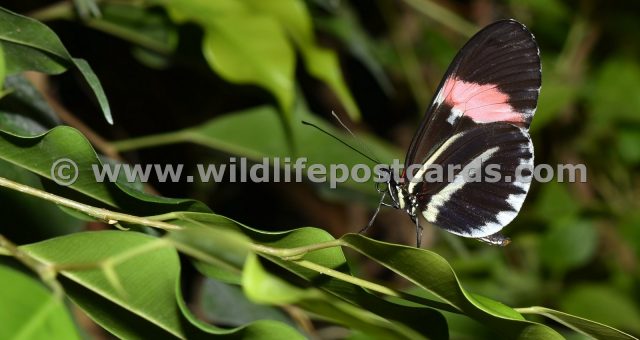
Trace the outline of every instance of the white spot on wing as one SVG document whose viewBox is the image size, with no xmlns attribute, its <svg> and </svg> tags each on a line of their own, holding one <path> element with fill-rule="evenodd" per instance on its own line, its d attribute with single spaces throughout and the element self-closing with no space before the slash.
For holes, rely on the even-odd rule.
<svg viewBox="0 0 640 340">
<path fill-rule="evenodd" d="M 456 120 L 461 117 L 464 113 L 463 111 L 456 107 L 455 107 L 451 109 L 449 117 L 447 118 L 447 122 L 451 125 L 453 125 Z"/>
<path fill-rule="evenodd" d="M 518 211 L 521 207 L 526 197 L 526 194 L 511 194 L 507 199 L 507 203 L 512 207 Z"/>
<path fill-rule="evenodd" d="M 488 222 L 483 226 L 477 229 L 475 229 L 468 235 L 471 237 L 476 238 L 488 236 L 498 232 L 502 229 L 508 224 L 515 219 L 519 212 L 521 208 L 526 197 L 526 193 L 524 194 L 512 194 L 507 198 L 507 202 L 514 210 L 510 210 L 500 211 L 496 216 L 497 222 Z M 528 191 L 528 185 L 526 185 L 527 189 Z"/>
<path fill-rule="evenodd" d="M 469 235 L 469 237 L 476 238 L 485 237 L 496 233 L 500 231 L 506 225 L 512 221 L 517 215 L 519 211 L 512 211 L 503 211 L 499 212 L 496 216 L 497 222 L 488 222 L 483 226 L 477 229 L 473 229 L 473 230 Z"/>
<path fill-rule="evenodd" d="M 527 147 L 528 151 L 531 156 L 530 158 L 519 158 L 519 166 L 521 169 L 519 174 L 516 173 L 516 175 L 521 175 L 515 177 L 512 183 L 515 186 L 527 192 L 528 192 L 533 177 L 534 167 L 534 151 L 532 142 L 528 133 L 525 129 L 520 128 L 521 133 L 528 138 L 528 142 Z M 528 176 L 523 176 L 524 169 L 527 169 L 532 173 Z"/>
</svg>

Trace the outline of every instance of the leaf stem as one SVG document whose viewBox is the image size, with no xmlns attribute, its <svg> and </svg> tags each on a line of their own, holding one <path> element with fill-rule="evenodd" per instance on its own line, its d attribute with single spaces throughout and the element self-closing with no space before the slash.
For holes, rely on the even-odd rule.
<svg viewBox="0 0 640 340">
<path fill-rule="evenodd" d="M 298 247 L 294 248 L 275 248 L 259 244 L 252 244 L 251 249 L 256 252 L 263 254 L 268 255 L 279 257 L 285 260 L 292 260 L 294 261 L 299 259 L 309 252 L 333 247 L 338 247 L 343 245 L 343 242 L 339 239 L 329 241 L 317 243 L 305 246 Z"/>
<path fill-rule="evenodd" d="M 452 11 L 433 1 L 429 0 L 404 0 L 404 2 L 432 20 L 450 28 L 451 29 L 466 37 L 472 36 L 477 29 L 475 25 L 466 20 Z"/>
<path fill-rule="evenodd" d="M 252 244 L 251 249 L 257 253 L 278 257 L 284 260 L 290 261 L 300 266 L 334 278 L 360 286 L 367 289 L 391 296 L 398 297 L 402 297 L 399 292 L 378 284 L 361 279 L 350 275 L 315 263 L 310 261 L 300 259 L 306 254 L 312 251 L 341 246 L 345 244 L 339 239 L 332 240 L 294 248 L 275 248 L 258 244 Z"/>
<path fill-rule="evenodd" d="M 335 278 L 385 295 L 404 299 L 422 305 L 459 314 L 461 311 L 449 304 L 436 301 L 395 290 L 324 266 L 315 263 L 310 261 L 300 259 L 306 254 L 312 251 L 339 246 L 350 246 L 339 239 L 323 242 L 295 248 L 273 248 L 268 246 L 257 244 L 252 244 L 251 249 L 257 253 L 264 255 L 275 256 L 324 275 L 330 276 Z"/>
<path fill-rule="evenodd" d="M 145 35 L 112 23 L 108 21 L 99 19 L 92 19 L 85 22 L 87 26 L 119 38 L 160 54 L 167 55 L 171 54 L 172 49 L 165 44 L 156 40 L 149 38 Z"/>
<path fill-rule="evenodd" d="M 403 295 L 397 291 L 384 286 L 349 275 L 344 273 L 315 263 L 307 260 L 296 260 L 292 262 L 300 266 L 317 272 L 358 286 L 386 295 L 396 297 L 400 297 Z"/>
<path fill-rule="evenodd" d="M 122 222 L 124 222 L 162 229 L 165 230 L 177 230 L 182 228 L 176 225 L 143 217 L 140 217 L 116 212 L 102 208 L 95 207 L 68 199 L 60 196 L 25 185 L 0 177 L 0 187 L 3 187 L 14 190 L 52 202 L 58 205 L 66 207 L 83 213 L 112 225 Z"/>
<path fill-rule="evenodd" d="M 120 152 L 153 147 L 170 144 L 189 141 L 188 132 L 184 131 L 176 131 L 172 132 L 158 134 L 112 142 L 112 147 Z"/>
<path fill-rule="evenodd" d="M 513 309 L 519 313 L 524 314 L 537 314 L 541 312 L 541 311 L 539 307 L 533 306 L 534 307 L 529 307 L 515 308 Z"/>
<path fill-rule="evenodd" d="M 69 20 L 73 18 L 73 4 L 69 1 L 61 1 L 37 10 L 32 12 L 28 13 L 28 16 L 34 19 L 41 21 L 49 21 L 59 19 L 65 19 Z"/>
</svg>

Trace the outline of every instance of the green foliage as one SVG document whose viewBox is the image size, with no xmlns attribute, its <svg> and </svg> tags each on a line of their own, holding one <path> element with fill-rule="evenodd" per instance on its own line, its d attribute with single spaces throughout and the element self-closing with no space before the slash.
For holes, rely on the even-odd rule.
<svg viewBox="0 0 640 340">
<path fill-rule="evenodd" d="M 5 285 L 0 292 L 0 301 L 3 305 L 11 308 L 3 308 L 0 312 L 0 317 L 3 321 L 3 326 L 0 332 L 1 338 L 26 339 L 42 339 L 50 337 L 69 339 L 81 339 L 71 317 L 62 300 L 52 294 L 37 280 L 15 269 L 5 266 L 0 266 L 0 278 Z"/>
<path fill-rule="evenodd" d="M 458 46 L 475 27 L 460 15 L 431 1 L 375 2 L 367 10 L 378 10 L 387 36 L 371 33 L 371 18 L 357 17 L 358 6 L 297 0 L 151 1 L 135 2 L 76 0 L 30 12 L 34 18 L 51 21 L 53 29 L 33 19 L 0 8 L 0 211 L 3 217 L 0 229 L 0 280 L 6 284 L 0 295 L 4 308 L 0 313 L 0 338 L 85 338 L 87 321 L 72 317 L 80 311 L 107 332 L 121 338 L 186 338 L 225 337 L 233 339 L 331 338 L 422 339 L 473 338 L 544 339 L 573 338 L 581 334 L 600 339 L 632 339 L 640 333 L 637 293 L 640 241 L 638 209 L 639 103 L 631 94 L 640 91 L 640 70 L 632 49 L 586 58 L 597 36 L 583 16 L 574 16 L 572 6 L 557 0 L 514 2 L 503 5 L 537 32 L 545 63 L 540 105 L 532 130 L 540 163 L 588 163 L 588 183 L 537 183 L 518 220 L 507 230 L 514 242 L 502 250 L 428 230 L 430 251 L 349 233 L 346 224 L 364 224 L 357 212 L 378 202 L 374 185 L 349 180 L 334 189 L 324 185 L 271 183 L 266 194 L 257 186 L 235 186 L 230 196 L 222 183 L 180 187 L 181 196 L 201 199 L 174 199 L 150 193 L 150 184 L 130 183 L 122 173 L 114 183 L 95 181 L 93 166 L 146 162 L 155 150 L 168 157 L 183 146 L 178 162 L 224 163 L 224 157 L 246 157 L 250 161 L 305 157 L 310 164 L 343 164 L 350 168 L 365 161 L 350 149 L 300 122 L 308 121 L 384 162 L 401 157 L 401 151 L 374 133 L 398 134 L 386 105 L 396 100 L 404 111 L 425 99 Z M 55 76 L 71 68 L 78 70 L 98 101 L 104 117 L 111 123 L 110 111 L 102 85 L 86 61 L 71 57 L 67 49 L 85 51 L 109 93 L 126 92 L 118 118 L 129 123 L 102 129 L 101 134 L 136 137 L 115 141 L 105 140 L 75 118 L 57 114 L 65 104 L 73 113 L 86 109 L 64 80 L 56 84 L 60 99 L 35 84 L 26 69 Z M 351 120 L 360 120 L 360 106 L 385 113 L 383 126 L 354 138 L 321 117 L 321 100 L 343 106 Z M 66 26 L 81 42 L 96 39 L 94 29 L 131 45 L 125 47 L 141 65 L 125 65 L 120 50 L 94 62 L 88 46 L 64 46 Z M 140 101 L 144 91 L 132 85 L 140 76 L 155 96 L 145 104 L 177 102 L 179 115 L 162 106 L 149 117 L 125 104 Z M 55 184 L 51 165 L 64 157 L 78 166 L 78 180 L 66 187 Z M 197 104 L 182 95 L 196 93 L 215 97 L 206 109 L 207 116 L 197 116 Z M 339 60 L 360 63 L 366 75 L 347 70 L 356 79 L 347 86 Z M 384 237 L 407 243 L 399 234 L 404 221 L 387 214 L 389 233 Z M 270 92 L 276 104 L 249 89 L 228 83 L 256 85 Z M 310 217 L 342 228 L 291 227 L 308 225 Z M 330 96 L 315 96 L 317 83 L 331 90 Z M 215 78 L 210 89 L 204 79 L 214 73 L 224 81 Z M 362 119 L 375 126 L 376 118 L 369 113 Z M 198 76 L 181 84 L 182 73 Z M 331 48 L 320 47 L 328 37 Z M 60 28 L 55 19 L 67 20 Z"/>
<path fill-rule="evenodd" d="M 561 305 L 563 309 L 570 313 L 574 313 L 578 316 L 600 320 L 613 326 L 628 329 L 637 334 L 639 326 L 637 321 L 640 317 L 640 312 L 635 304 L 624 296 L 607 286 L 595 285 L 581 285 L 572 288 L 562 300 Z M 612 310 L 616 311 L 615 315 L 606 312 Z"/>
<path fill-rule="evenodd" d="M 305 61 L 305 65 L 309 73 L 327 83 L 338 96 L 352 118 L 359 119 L 359 111 L 342 77 L 337 57 L 331 52 L 316 45 L 312 30 L 311 19 L 302 0 L 288 0 L 271 2 L 248 0 L 238 1 L 228 0 L 211 2 L 193 1 L 165 1 L 157 0 L 153 2 L 166 6 L 175 22 L 197 22 L 204 31 L 202 46 L 203 53 L 212 69 L 231 82 L 255 84 L 264 87 L 273 93 L 283 111 L 290 115 L 294 106 L 295 84 L 294 80 L 295 62 L 295 47 L 300 50 Z"/>
<path fill-rule="evenodd" d="M 32 19 L 15 14 L 3 8 L 0 8 L 0 41 L 2 45 L 6 68 L 6 74 L 9 75 L 29 70 L 52 74 L 60 74 L 70 67 L 74 67 L 79 70 L 87 83 L 91 88 L 99 103 L 107 122 L 113 123 L 110 107 L 101 85 L 95 74 L 85 60 L 77 58 L 73 58 L 53 31 L 43 24 Z"/>
</svg>

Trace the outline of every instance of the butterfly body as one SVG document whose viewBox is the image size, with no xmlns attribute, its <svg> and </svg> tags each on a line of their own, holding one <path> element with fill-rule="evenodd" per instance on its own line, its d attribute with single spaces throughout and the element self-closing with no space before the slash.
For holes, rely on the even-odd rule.
<svg viewBox="0 0 640 340">
<path fill-rule="evenodd" d="M 421 232 L 420 217 L 433 224 L 454 234 L 502 245 L 509 241 L 498 232 L 516 217 L 528 192 L 533 166 L 533 148 L 528 129 L 535 112 L 541 83 L 541 70 L 538 46 L 533 36 L 525 26 L 513 20 L 502 20 L 487 26 L 470 39 L 455 57 L 439 86 L 407 153 L 401 178 L 390 177 L 383 191 L 382 203 L 386 194 L 391 197 L 391 204 L 385 204 L 405 211 L 415 223 L 419 245 Z M 495 165 L 496 181 L 470 181 L 467 174 L 484 174 L 484 166 Z M 428 178 L 438 166 L 445 176 L 433 181 Z"/>
</svg>

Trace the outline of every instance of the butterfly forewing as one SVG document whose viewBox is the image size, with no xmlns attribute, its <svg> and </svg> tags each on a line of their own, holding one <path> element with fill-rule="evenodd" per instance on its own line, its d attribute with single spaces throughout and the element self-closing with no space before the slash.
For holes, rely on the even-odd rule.
<svg viewBox="0 0 640 340">
<path fill-rule="evenodd" d="M 507 122 L 528 129 L 536 107 L 541 81 L 541 73 L 539 53 L 535 39 L 525 26 L 513 20 L 503 20 L 489 25 L 472 37 L 458 53 L 449 67 L 436 92 L 436 96 L 428 109 L 407 153 L 405 168 L 412 164 L 421 164 L 456 131 L 460 129 L 460 123 L 463 116 L 469 117 L 474 123 L 483 124 L 497 122 Z"/>
<path fill-rule="evenodd" d="M 452 233 L 500 244 L 504 239 L 497 233 L 517 215 L 528 191 L 533 169 L 533 148 L 528 130 L 536 108 L 541 82 L 541 70 L 538 46 L 534 38 L 525 26 L 513 20 L 505 20 L 491 24 L 472 37 L 454 58 L 438 88 L 434 99 L 427 111 L 407 153 L 405 165 L 404 181 L 399 187 L 401 207 L 410 207 L 408 211 L 415 220 L 419 212 L 428 221 Z M 446 177 L 434 180 L 426 177 L 430 165 L 437 165 Z M 492 176 L 487 177 L 487 165 L 491 165 Z M 471 179 L 470 173 L 477 175 Z"/>
</svg>

